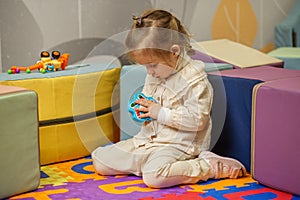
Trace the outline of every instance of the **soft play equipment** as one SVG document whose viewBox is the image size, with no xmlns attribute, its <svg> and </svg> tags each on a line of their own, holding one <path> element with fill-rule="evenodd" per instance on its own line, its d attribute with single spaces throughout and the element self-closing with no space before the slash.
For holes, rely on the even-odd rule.
<svg viewBox="0 0 300 200">
<path fill-rule="evenodd" d="M 269 66 L 263 66 L 259 67 L 229 70 L 225 70 L 218 72 L 212 72 L 208 74 L 213 87 L 218 77 L 222 79 L 224 84 L 226 96 L 226 117 L 225 122 L 216 121 L 213 117 L 213 124 L 225 123 L 220 136 L 217 142 L 213 147 L 212 151 L 218 154 L 225 156 L 236 158 L 244 164 L 248 171 L 250 170 L 251 156 L 251 121 L 252 99 L 252 91 L 254 86 L 262 82 L 266 82 L 276 80 L 295 77 L 300 77 L 300 70 L 292 70 Z M 214 99 L 218 99 L 223 96 L 222 91 L 217 91 L 221 89 L 214 87 Z"/>
<path fill-rule="evenodd" d="M 283 67 L 289 69 L 300 69 L 300 47 L 280 47 L 268 53 L 269 56 L 275 57 L 279 59 L 283 60 L 284 64 Z"/>
<path fill-rule="evenodd" d="M 145 185 L 141 176 L 127 175 L 102 176 L 94 172 L 93 165 L 93 161 L 91 157 L 87 157 L 70 161 L 43 166 L 41 170 L 41 183 L 39 188 L 35 191 L 15 196 L 10 199 L 19 200 L 204 200 L 292 200 L 300 200 L 299 196 L 288 193 L 265 186 L 256 181 L 249 175 L 245 177 L 236 179 L 225 179 L 201 181 L 195 184 L 180 185 L 166 188 L 150 188 Z"/>
<path fill-rule="evenodd" d="M 296 77 L 283 79 L 266 82 L 255 86 L 253 93 L 253 102 L 252 115 L 253 119 L 252 136 L 252 166 L 251 170 L 254 178 L 261 183 L 270 187 L 295 194 L 300 195 L 300 188 L 299 186 L 300 174 L 299 170 L 300 166 L 300 162 L 299 158 L 300 154 L 300 150 L 299 146 L 300 136 L 299 132 L 300 128 L 299 118 L 300 114 L 300 109 L 299 105 L 300 99 L 300 77 Z"/>
<path fill-rule="evenodd" d="M 227 63 L 232 64 L 236 68 L 243 68 L 254 67 L 258 66 L 269 65 L 281 67 L 282 65 L 282 61 L 276 58 L 274 58 L 253 48 L 247 46 L 227 39 L 221 39 L 217 40 L 213 40 L 198 42 L 191 45 L 197 50 L 195 55 L 192 58 L 197 59 L 204 61 L 202 62 Z"/>
<path fill-rule="evenodd" d="M 132 118 L 130 112 L 128 112 L 128 103 L 133 97 L 135 93 L 141 92 L 142 88 L 143 88 L 144 82 L 146 75 L 146 70 L 144 66 L 138 65 L 126 65 L 122 67 L 120 81 L 120 139 L 123 140 L 128 139 L 137 134 L 140 129 L 142 123 L 134 120 Z"/>
<path fill-rule="evenodd" d="M 39 148 L 38 121 L 38 105 L 37 94 L 33 91 L 18 87 L 8 86 L 0 86 L 0 163 L 0 178 L 1 182 L 0 191 L 0 199 L 10 196 L 36 189 L 39 185 L 40 179 Z"/>
<path fill-rule="evenodd" d="M 36 91 L 38 95 L 39 113 L 40 156 L 40 160 L 42 165 L 50 163 L 68 160 L 89 155 L 96 147 L 110 143 L 118 139 L 118 131 L 113 116 L 112 110 L 118 108 L 118 103 L 112 104 L 112 95 L 114 88 L 120 77 L 120 63 L 113 60 L 103 62 L 99 61 L 95 64 L 84 64 L 76 66 L 68 66 L 65 70 L 52 73 L 43 74 L 39 73 L 1 74 L 0 79 L 0 85 L 18 86 L 30 89 Z"/>
<path fill-rule="evenodd" d="M 300 0 L 295 0 L 295 3 L 285 19 L 275 27 L 275 44 L 276 48 L 283 47 L 300 47 L 300 11 L 299 13 L 300 7 Z"/>
<path fill-rule="evenodd" d="M 233 69 L 233 65 L 232 65 L 228 63 L 213 63 L 207 62 L 209 63 L 205 63 L 205 70 L 206 72 L 217 71 L 224 70 Z"/>
</svg>

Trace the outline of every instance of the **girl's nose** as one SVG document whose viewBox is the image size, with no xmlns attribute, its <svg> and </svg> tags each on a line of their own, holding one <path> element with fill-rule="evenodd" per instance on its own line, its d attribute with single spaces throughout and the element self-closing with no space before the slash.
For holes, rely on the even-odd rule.
<svg viewBox="0 0 300 200">
<path fill-rule="evenodd" d="M 147 73 L 150 75 L 154 74 L 154 71 L 149 67 L 147 67 Z"/>
</svg>

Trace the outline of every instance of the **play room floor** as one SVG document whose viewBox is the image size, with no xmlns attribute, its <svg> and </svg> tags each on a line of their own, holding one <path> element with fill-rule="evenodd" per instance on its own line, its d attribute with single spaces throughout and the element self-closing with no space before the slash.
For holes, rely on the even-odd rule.
<svg viewBox="0 0 300 200">
<path fill-rule="evenodd" d="M 9 199 L 28 200 L 48 200 L 52 199 L 57 200 L 154 200 L 196 200 L 200 199 L 211 200 L 223 200 L 227 199 L 240 200 L 244 199 L 251 200 L 257 199 L 262 200 L 272 199 L 283 200 L 300 200 L 300 197 L 287 193 L 266 187 L 257 183 L 250 175 L 246 177 L 238 179 L 232 179 L 212 180 L 192 185 L 186 185 L 163 189 L 153 189 L 146 187 L 141 178 L 134 176 L 101 176 L 94 173 L 91 157 L 87 157 L 80 159 L 59 163 L 49 165 L 41 167 L 41 179 L 39 188 L 37 190 L 9 198 Z"/>
</svg>

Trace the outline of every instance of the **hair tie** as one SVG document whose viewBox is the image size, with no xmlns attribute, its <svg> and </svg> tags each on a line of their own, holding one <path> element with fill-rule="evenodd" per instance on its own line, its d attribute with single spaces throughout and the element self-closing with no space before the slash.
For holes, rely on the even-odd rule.
<svg viewBox="0 0 300 200">
<path fill-rule="evenodd" d="M 142 18 L 141 17 L 133 16 L 132 19 L 133 19 L 135 24 L 138 26 L 142 25 L 141 24 Z"/>
</svg>

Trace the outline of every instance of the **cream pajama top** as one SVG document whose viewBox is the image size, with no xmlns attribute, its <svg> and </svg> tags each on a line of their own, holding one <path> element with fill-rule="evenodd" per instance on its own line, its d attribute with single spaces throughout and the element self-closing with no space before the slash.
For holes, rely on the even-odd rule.
<svg viewBox="0 0 300 200">
<path fill-rule="evenodd" d="M 146 96 L 151 96 L 156 99 L 159 104 L 163 107 L 162 110 L 168 110 L 168 114 L 167 118 L 154 120 L 144 123 L 140 131 L 133 139 L 135 147 L 144 146 L 147 148 L 152 147 L 156 147 L 170 145 L 183 151 L 192 156 L 197 156 L 201 151 L 208 150 L 210 145 L 211 129 L 212 126 L 210 114 L 211 110 L 213 95 L 213 91 L 211 85 L 207 79 L 207 75 L 204 69 L 204 63 L 200 61 L 192 60 L 189 56 L 179 57 L 176 68 L 176 72 L 166 79 L 155 78 L 150 75 L 147 75 L 143 91 Z"/>
</svg>

